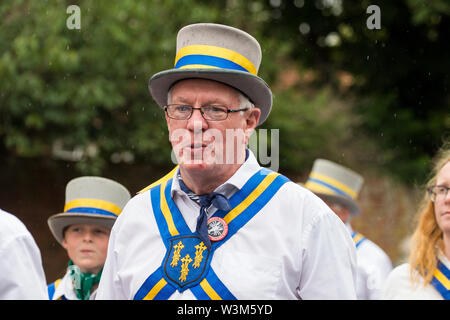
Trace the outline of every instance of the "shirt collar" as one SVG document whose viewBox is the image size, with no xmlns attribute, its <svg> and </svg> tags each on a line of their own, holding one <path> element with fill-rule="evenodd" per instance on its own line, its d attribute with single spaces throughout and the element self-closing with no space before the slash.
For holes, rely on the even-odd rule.
<svg viewBox="0 0 450 320">
<path fill-rule="evenodd" d="M 59 284 L 54 293 L 53 299 L 56 300 L 62 297 L 64 295 L 66 299 L 71 300 L 78 300 L 73 288 L 73 284 L 68 271 L 66 273 Z"/>
<path fill-rule="evenodd" d="M 248 156 L 246 160 L 233 175 L 233 176 L 224 183 L 216 188 L 214 191 L 220 193 L 224 195 L 228 198 L 238 190 L 240 190 L 251 176 L 255 173 L 261 169 L 261 167 L 258 163 L 255 156 L 251 150 L 247 149 L 248 153 Z M 173 179 L 171 192 L 172 198 L 176 192 L 178 195 L 187 195 L 181 189 L 178 178 L 180 168 L 178 168 Z"/>
</svg>

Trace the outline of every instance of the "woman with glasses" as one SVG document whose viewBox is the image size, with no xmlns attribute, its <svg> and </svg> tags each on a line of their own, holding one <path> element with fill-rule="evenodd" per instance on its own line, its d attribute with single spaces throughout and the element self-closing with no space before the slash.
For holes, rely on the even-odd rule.
<svg viewBox="0 0 450 320">
<path fill-rule="evenodd" d="M 385 284 L 383 299 L 392 299 L 445 300 L 450 300 L 450 172 L 450 149 L 448 147 L 442 149 L 436 160 L 430 180 L 419 213 L 417 226 L 412 236 L 411 251 L 408 264 L 403 264 L 395 268 L 390 274 Z"/>
</svg>

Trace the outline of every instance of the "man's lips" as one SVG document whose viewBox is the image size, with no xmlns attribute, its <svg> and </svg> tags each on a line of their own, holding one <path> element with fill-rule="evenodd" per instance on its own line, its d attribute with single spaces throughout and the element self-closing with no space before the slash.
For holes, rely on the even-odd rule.
<svg viewBox="0 0 450 320">
<path fill-rule="evenodd" d="M 190 149 L 194 150 L 198 149 L 202 149 L 210 147 L 213 145 L 211 142 L 204 142 L 202 143 L 198 143 L 187 145 L 182 146 L 181 149 Z"/>
<path fill-rule="evenodd" d="M 205 148 L 207 145 L 204 143 L 200 144 L 193 144 L 189 146 L 191 149 Z"/>
</svg>

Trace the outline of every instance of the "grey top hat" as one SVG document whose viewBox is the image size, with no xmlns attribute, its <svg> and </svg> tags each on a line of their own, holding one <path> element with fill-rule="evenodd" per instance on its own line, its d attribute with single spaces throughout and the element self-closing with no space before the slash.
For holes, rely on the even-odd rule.
<svg viewBox="0 0 450 320">
<path fill-rule="evenodd" d="M 356 215 L 360 213 L 360 209 L 356 201 L 364 180 L 361 175 L 345 167 L 331 161 L 323 159 L 317 159 L 314 164 L 308 179 L 304 186 L 321 197 L 337 202 L 349 208 L 351 214 Z"/>
<path fill-rule="evenodd" d="M 116 219 L 125 205 L 131 197 L 129 192 L 122 184 L 106 178 L 93 176 L 85 176 L 73 179 L 66 185 L 66 194 L 64 212 L 53 215 L 48 219 L 48 224 L 51 231 L 56 240 L 61 244 L 64 237 L 63 232 L 65 227 L 75 224 L 93 224 L 102 226 L 111 229 Z"/>
<path fill-rule="evenodd" d="M 174 68 L 157 73 L 151 77 L 148 87 L 153 98 L 160 107 L 167 105 L 167 94 L 172 85 L 183 79 L 198 78 L 217 81 L 230 86 L 240 91 L 248 97 L 255 106 L 261 109 L 261 115 L 258 125 L 262 124 L 270 113 L 272 105 L 272 92 L 264 80 L 257 76 L 258 71 L 261 61 L 262 54 L 260 46 L 257 40 L 246 32 L 229 26 L 210 23 L 199 23 L 186 26 L 178 32 L 176 54 Z"/>
</svg>

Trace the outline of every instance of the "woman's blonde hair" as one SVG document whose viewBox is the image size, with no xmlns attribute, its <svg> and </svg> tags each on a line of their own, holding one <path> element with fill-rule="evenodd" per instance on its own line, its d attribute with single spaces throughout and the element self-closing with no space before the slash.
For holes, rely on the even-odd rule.
<svg viewBox="0 0 450 320">
<path fill-rule="evenodd" d="M 424 285 L 428 285 L 432 279 L 434 271 L 437 266 L 437 255 L 439 250 L 444 251 L 443 233 L 438 225 L 435 217 L 434 204 L 426 191 L 419 208 L 417 219 L 418 219 L 416 228 L 412 236 L 411 245 L 411 251 L 409 259 L 411 273 L 410 274 L 412 282 L 418 284 L 420 275 L 424 280 Z M 431 177 L 426 186 L 427 188 L 436 184 L 437 176 L 446 163 L 450 162 L 450 143 L 445 143 L 435 159 L 433 169 L 431 173 Z"/>
</svg>

